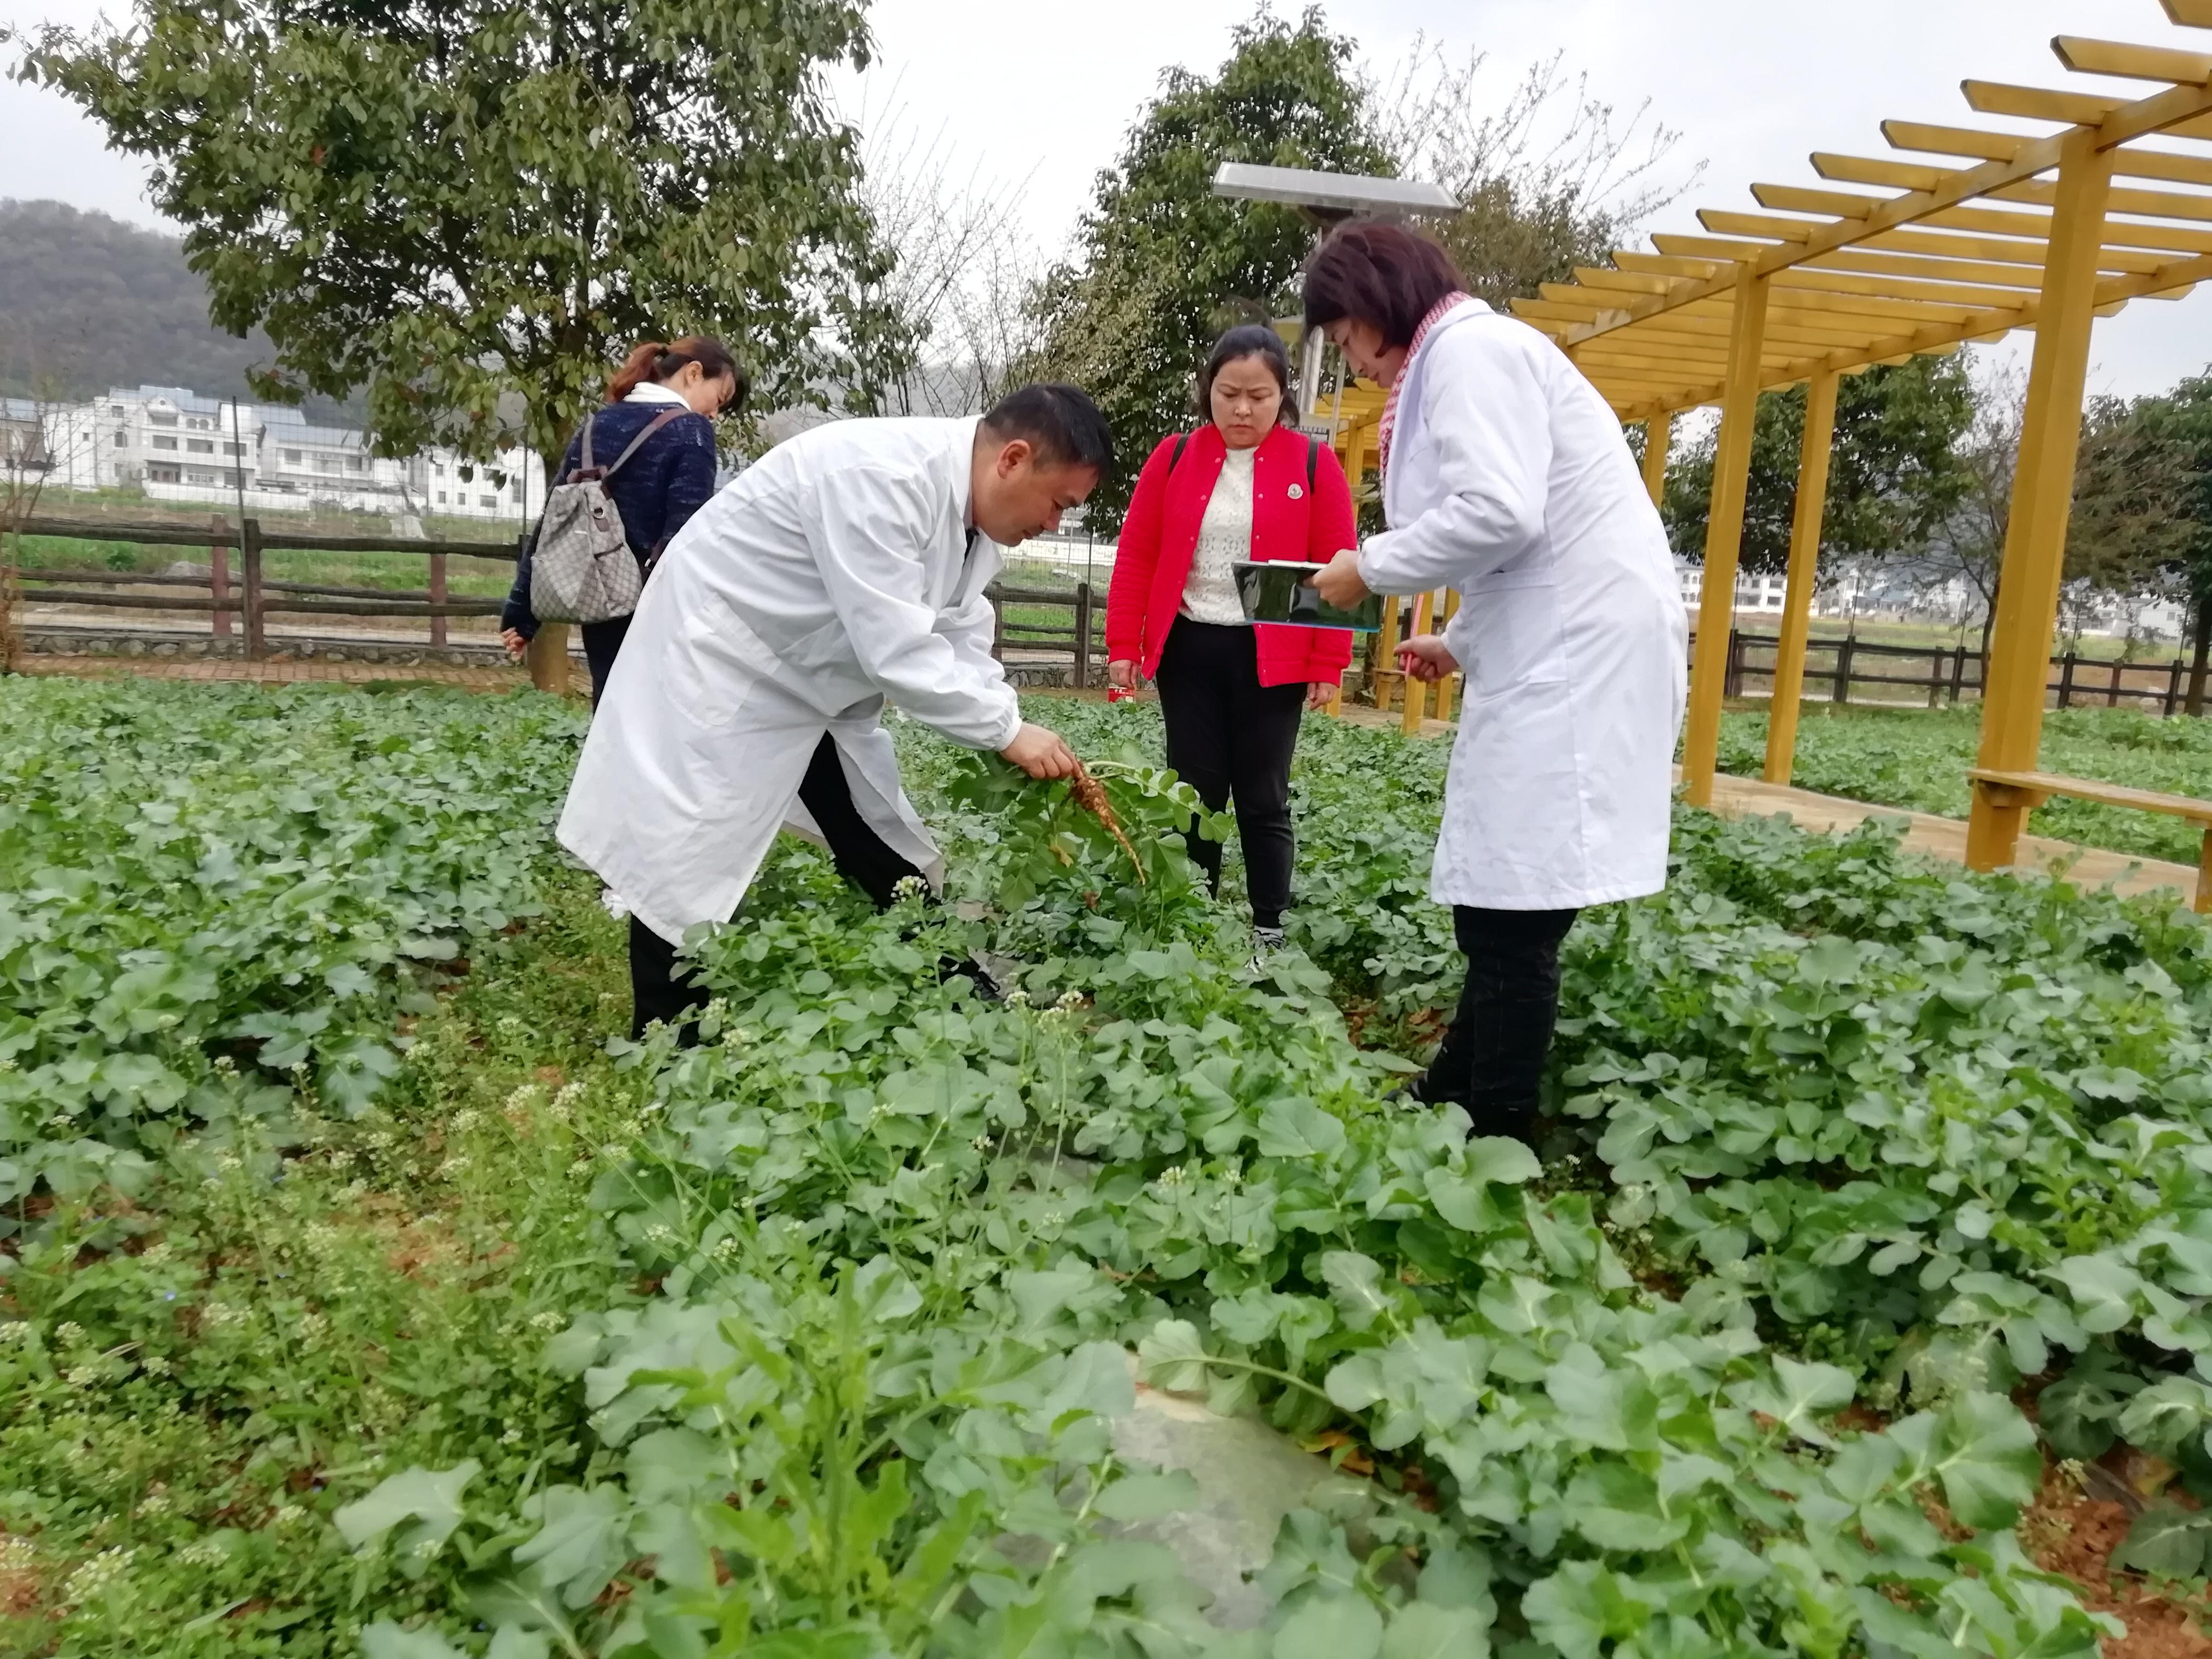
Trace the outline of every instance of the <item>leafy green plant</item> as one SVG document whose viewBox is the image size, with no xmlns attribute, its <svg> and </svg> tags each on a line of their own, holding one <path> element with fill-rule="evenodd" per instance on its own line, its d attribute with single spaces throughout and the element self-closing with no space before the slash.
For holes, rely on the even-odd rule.
<svg viewBox="0 0 2212 1659">
<path fill-rule="evenodd" d="M 307 1092 L 331 1110 L 356 1113 L 374 1099 L 398 1065 L 394 1023 L 428 1012 L 441 974 L 535 908 L 548 831 L 582 726 L 576 714 L 551 699 L 491 700 L 428 691 L 374 698 L 343 693 L 15 678 L 0 684 L 0 718 L 9 735 L 0 757 L 0 1202 L 46 1188 L 80 1197 L 102 1182 L 130 1188 L 148 1180 L 155 1157 L 188 1125 L 281 1122 Z"/>
</svg>

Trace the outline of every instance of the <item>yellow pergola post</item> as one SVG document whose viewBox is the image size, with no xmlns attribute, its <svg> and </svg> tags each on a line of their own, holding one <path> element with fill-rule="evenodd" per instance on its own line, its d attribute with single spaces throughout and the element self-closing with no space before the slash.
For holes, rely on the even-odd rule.
<svg viewBox="0 0 2212 1659">
<path fill-rule="evenodd" d="M 1698 636 L 1693 658 L 1683 760 L 1685 796 L 1692 805 L 1709 805 L 1711 800 L 1752 444 L 1759 392 L 1769 280 L 1747 262 L 1739 264 L 1733 299 L 1723 413 L 1717 448 L 1705 555 Z"/>
<path fill-rule="evenodd" d="M 1425 717 L 1429 687 L 1411 675 L 1401 676 L 1402 713 L 1401 731 L 1408 736 L 1419 734 Z M 1424 592 L 1408 601 L 1411 609 L 1405 637 L 1408 639 L 1429 633 L 1433 604 L 1433 593 Z"/>
<path fill-rule="evenodd" d="M 1791 779 L 1809 625 L 1830 465 L 1839 375 L 1829 371 L 1814 375 L 1809 382 L 1796 488 L 1784 616 L 1777 651 L 1763 776 L 1765 781 L 1786 785 Z"/>
<path fill-rule="evenodd" d="M 2114 166 L 2112 152 L 2097 148 L 2098 132 L 2086 127 L 2067 134 L 2062 150 L 2027 402 L 2025 407 L 1984 696 L 1978 764 L 1990 769 L 2033 770 L 2038 763 L 2050 651 L 2062 578 L 2106 213 Z M 1995 797 L 1978 787 L 1972 804 L 1966 860 L 1977 871 L 2012 864 L 2027 810 L 2014 794 Z"/>
<path fill-rule="evenodd" d="M 1448 721 L 1453 717 L 1455 690 L 1453 677 L 1447 676 L 1437 683 L 1436 693 L 1435 719 Z M 1457 589 L 1445 590 L 1443 613 L 1437 626 L 1437 633 L 1443 634 L 1456 617 L 1461 605 L 1461 596 Z"/>
<path fill-rule="evenodd" d="M 1646 441 L 1642 465 L 1643 477 L 1655 508 L 1662 505 L 1665 472 L 1668 459 L 1672 420 L 1671 414 L 1662 413 L 1648 417 L 1644 422 Z"/>
</svg>

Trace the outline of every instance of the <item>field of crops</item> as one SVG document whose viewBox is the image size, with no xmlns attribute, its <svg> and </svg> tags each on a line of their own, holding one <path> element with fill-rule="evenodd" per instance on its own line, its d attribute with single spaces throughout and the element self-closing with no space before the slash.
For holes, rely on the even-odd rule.
<svg viewBox="0 0 2212 1659">
<path fill-rule="evenodd" d="M 1668 893 L 1587 916 L 1572 934 L 1543 1158 L 1386 1097 L 1454 988 L 1447 920 L 1423 898 L 1442 748 L 1315 721 L 1299 761 L 1300 947 L 1254 968 L 1238 916 L 1206 899 L 1165 830 L 1188 799 L 1157 770 L 1153 711 L 1064 703 L 1050 713 L 1100 767 L 1128 847 L 1066 799 L 902 727 L 913 790 L 954 854 L 951 903 L 875 915 L 794 846 L 704 957 L 718 994 L 699 1049 L 626 1043 L 619 929 L 544 848 L 580 722 L 547 700 L 0 682 L 0 1169 L 8 1172 L 0 1425 L 0 1651 L 64 1655 L 632 1656 L 1206 1655 L 1627 1659 L 1721 1655 L 2091 1655 L 2120 1631 L 2185 1644 L 2204 1593 L 2212 1453 L 2212 929 L 2162 906 L 1917 866 L 1876 832 L 1827 841 L 1684 812 Z M 1124 1432 L 1140 1397 L 1253 1416 L 1339 1466 L 1291 1506 L 1247 1593 L 1208 1609 L 1189 1528 L 1215 1498 L 1189 1471 L 1149 1464 Z M 1005 965 L 1015 994 L 985 1003 L 933 965 L 972 950 Z M 2081 1552 L 2089 1518 L 2130 1535 L 2120 1571 Z M 2127 1472 L 2129 1506 L 2094 1498 L 2104 1466 Z"/>
<path fill-rule="evenodd" d="M 1887 711 L 1809 704 L 1802 710 L 1793 781 L 1799 787 L 1877 804 L 1964 818 L 1970 805 L 1966 769 L 1975 763 L 1981 713 L 1978 704 L 1937 710 Z M 2202 798 L 2212 790 L 2212 719 L 2160 718 L 2126 710 L 2071 709 L 2046 714 L 2041 750 L 2042 769 L 2076 777 Z M 2030 833 L 2191 866 L 2200 857 L 2201 833 L 2182 819 L 2056 798 L 2030 816 Z M 1723 716 L 1720 764 L 1722 771 L 1756 777 L 1763 765 L 1767 725 L 1765 713 L 1732 713 Z"/>
</svg>

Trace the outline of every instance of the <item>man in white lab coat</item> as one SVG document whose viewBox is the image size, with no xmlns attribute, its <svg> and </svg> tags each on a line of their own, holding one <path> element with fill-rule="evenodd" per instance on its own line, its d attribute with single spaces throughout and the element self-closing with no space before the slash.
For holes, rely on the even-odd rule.
<svg viewBox="0 0 2212 1659">
<path fill-rule="evenodd" d="M 778 446 L 716 495 L 677 534 L 649 580 L 597 713 L 558 826 L 558 840 L 604 880 L 629 914 L 635 1027 L 681 1019 L 706 1000 L 676 960 L 690 928 L 730 921 L 782 827 L 827 842 L 847 875 L 883 905 L 902 875 L 941 881 L 943 859 L 902 790 L 892 743 L 879 721 L 886 701 L 958 744 L 996 751 L 1041 780 L 1072 775 L 1077 761 L 1057 733 L 1023 720 L 1014 691 L 991 653 L 994 617 L 986 592 L 1008 547 L 1048 531 L 1087 496 L 1110 461 L 1110 434 L 1092 401 L 1073 386 L 1040 385 L 1017 391 L 982 418 L 855 420 L 823 424 Z"/>
</svg>

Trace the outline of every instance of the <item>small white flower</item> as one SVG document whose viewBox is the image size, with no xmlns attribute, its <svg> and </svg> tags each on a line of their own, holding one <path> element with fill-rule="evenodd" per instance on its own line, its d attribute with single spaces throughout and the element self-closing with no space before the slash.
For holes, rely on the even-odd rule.
<svg viewBox="0 0 2212 1659">
<path fill-rule="evenodd" d="M 212 1539 L 205 1539 L 187 1547 L 180 1553 L 179 1559 L 187 1565 L 202 1567 L 213 1567 L 220 1565 L 227 1559 L 228 1552 L 223 1544 Z"/>
<path fill-rule="evenodd" d="M 895 885 L 893 894 L 895 900 L 905 901 L 920 898 L 927 890 L 926 884 L 919 876 L 909 875 L 901 878 Z"/>
<path fill-rule="evenodd" d="M 141 1255 L 140 1261 L 147 1266 L 155 1267 L 165 1265 L 172 1260 L 173 1254 L 173 1246 L 166 1240 L 159 1240 L 147 1248 Z"/>
<path fill-rule="evenodd" d="M 143 1368 L 149 1375 L 158 1377 L 168 1376 L 174 1369 L 168 1359 L 160 1355 L 149 1355 L 142 1362 Z"/>
<path fill-rule="evenodd" d="M 465 1155 L 458 1155 L 447 1158 L 436 1169 L 435 1176 L 440 1179 L 449 1179 L 466 1170 L 471 1166 L 471 1161 Z"/>
<path fill-rule="evenodd" d="M 563 1314 L 552 1310 L 545 1310 L 532 1316 L 529 1322 L 534 1328 L 539 1330 L 550 1332 L 560 1328 L 565 1322 Z"/>
<path fill-rule="evenodd" d="M 150 1490 L 134 1512 L 137 1518 L 155 1518 L 169 1512 L 172 1507 L 171 1501 L 164 1491 L 158 1487 Z"/>
<path fill-rule="evenodd" d="M 482 1121 L 483 1115 L 474 1109 L 467 1109 L 455 1115 L 451 1126 L 455 1133 L 465 1133 L 473 1129 Z"/>
<path fill-rule="evenodd" d="M 270 1519 L 270 1524 L 275 1527 L 288 1528 L 297 1524 L 306 1519 L 307 1512 L 302 1506 L 287 1503 L 276 1510 Z"/>
<path fill-rule="evenodd" d="M 65 1371 L 65 1380 L 73 1387 L 82 1389 L 89 1388 L 102 1379 L 103 1369 L 98 1363 L 76 1365 Z"/>
<path fill-rule="evenodd" d="M 572 1109 L 583 1098 L 584 1086 L 581 1082 L 572 1081 L 564 1085 L 553 1098 L 552 1105 L 564 1110 Z"/>
<path fill-rule="evenodd" d="M 624 1144 L 617 1142 L 608 1142 L 603 1144 L 599 1149 L 603 1156 L 611 1160 L 622 1160 L 627 1157 L 629 1149 Z"/>
<path fill-rule="evenodd" d="M 235 1060 L 228 1054 L 216 1056 L 213 1062 L 213 1068 L 220 1075 L 228 1076 L 235 1075 L 237 1069 Z"/>
<path fill-rule="evenodd" d="M 70 1601 L 80 1603 L 93 1600 L 107 1591 L 125 1577 L 135 1553 L 128 1548 L 116 1547 L 106 1550 L 81 1565 L 70 1576 L 64 1585 L 64 1595 Z"/>
<path fill-rule="evenodd" d="M 64 1322 L 56 1328 L 54 1334 L 57 1343 L 64 1348 L 74 1347 L 84 1340 L 86 1334 L 82 1327 L 74 1322 Z"/>
<path fill-rule="evenodd" d="M 18 1321 L 0 1322 L 0 1345 L 27 1340 L 32 1328 L 27 1322 Z"/>
<path fill-rule="evenodd" d="M 971 1146 L 978 1152 L 987 1153 L 991 1150 L 993 1143 L 988 1134 L 979 1134 L 971 1140 Z"/>
<path fill-rule="evenodd" d="M 1080 992 L 1072 989 L 1063 993 L 1054 1006 L 1059 1011 L 1072 1012 L 1082 1006 L 1085 1000 Z"/>
<path fill-rule="evenodd" d="M 589 1158 L 577 1159 L 568 1166 L 568 1172 L 572 1176 L 587 1174 L 592 1170 L 593 1164 Z"/>
<path fill-rule="evenodd" d="M 1024 1008 L 1030 1006 L 1030 995 L 1025 990 L 1018 987 L 1006 993 L 1004 1000 L 1006 1006 L 1014 1008 Z"/>
<path fill-rule="evenodd" d="M 500 1436 L 500 1443 L 510 1446 L 519 1444 L 523 1439 L 523 1433 L 519 1428 L 510 1427 Z"/>
</svg>

